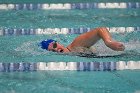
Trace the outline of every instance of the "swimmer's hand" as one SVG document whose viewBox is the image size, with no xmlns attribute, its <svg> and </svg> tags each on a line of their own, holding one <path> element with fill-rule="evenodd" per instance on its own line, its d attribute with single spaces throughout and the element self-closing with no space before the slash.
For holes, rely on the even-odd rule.
<svg viewBox="0 0 140 93">
<path fill-rule="evenodd" d="M 110 42 L 105 42 L 106 46 L 107 46 L 113 50 L 118 51 L 124 51 L 125 47 L 122 43 L 115 41 L 108 41 Z"/>
</svg>

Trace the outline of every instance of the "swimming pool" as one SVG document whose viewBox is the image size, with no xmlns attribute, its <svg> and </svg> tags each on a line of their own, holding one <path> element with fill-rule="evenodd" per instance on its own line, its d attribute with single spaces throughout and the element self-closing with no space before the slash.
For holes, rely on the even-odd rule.
<svg viewBox="0 0 140 93">
<path fill-rule="evenodd" d="M 136 0 L 132 2 L 127 0 L 122 2 L 120 1 L 115 2 L 110 0 L 108 2 L 102 1 L 97 1 L 91 2 L 90 0 L 86 2 L 82 0 L 78 2 L 79 1 L 74 1 L 66 2 L 62 0 L 60 2 L 52 1 L 48 1 L 47 3 L 43 0 L 39 2 L 37 1 L 27 1 L 21 2 L 13 0 L 11 5 L 11 1 L 3 1 L 0 5 L 0 38 L 1 42 L 0 47 L 0 89 L 1 89 L 0 93 L 28 93 L 32 92 L 37 93 L 39 92 L 44 93 L 57 93 L 61 92 L 68 93 L 140 93 L 140 87 L 139 80 L 140 72 L 139 73 L 140 65 L 140 24 L 139 26 L 140 19 L 139 17 L 140 13 L 139 9 L 140 7 L 140 3 Z M 86 57 L 83 55 L 78 56 L 76 55 L 66 55 L 55 53 L 49 52 L 41 49 L 38 45 L 39 41 L 49 38 L 53 38 L 58 41 L 59 41 L 65 45 L 67 45 L 77 36 L 82 33 L 89 31 L 89 30 L 100 26 L 104 26 L 108 28 L 111 33 L 116 40 L 124 42 L 126 46 L 126 50 L 123 52 L 116 52 L 109 49 L 104 45 L 102 41 L 98 42 L 95 46 L 97 49 L 97 56 L 90 56 Z"/>
</svg>

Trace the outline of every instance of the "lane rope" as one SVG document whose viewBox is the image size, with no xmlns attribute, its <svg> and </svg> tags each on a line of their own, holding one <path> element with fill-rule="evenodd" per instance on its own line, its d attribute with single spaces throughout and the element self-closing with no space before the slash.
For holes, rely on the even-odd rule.
<svg viewBox="0 0 140 93">
<path fill-rule="evenodd" d="M 54 3 L 50 4 L 45 3 L 43 4 L 0 4 L 0 9 L 3 10 L 38 10 L 42 9 L 43 10 L 58 9 L 88 9 L 103 8 L 140 8 L 140 3 L 138 2 L 127 2 L 129 3 L 122 2 L 118 3 L 116 2 L 112 3 L 106 2 L 108 3 L 104 3 L 100 2 L 102 3 L 63 3 L 65 4 L 61 3 L 55 4 Z"/>
</svg>

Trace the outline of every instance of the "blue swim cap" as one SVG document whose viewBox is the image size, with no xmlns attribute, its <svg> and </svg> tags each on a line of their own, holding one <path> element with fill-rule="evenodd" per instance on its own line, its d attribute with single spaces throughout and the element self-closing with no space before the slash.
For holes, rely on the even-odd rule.
<svg viewBox="0 0 140 93">
<path fill-rule="evenodd" d="M 48 47 L 50 43 L 55 41 L 56 40 L 49 39 L 48 40 L 44 40 L 41 42 L 40 43 L 41 48 L 44 49 L 48 50 Z"/>
</svg>

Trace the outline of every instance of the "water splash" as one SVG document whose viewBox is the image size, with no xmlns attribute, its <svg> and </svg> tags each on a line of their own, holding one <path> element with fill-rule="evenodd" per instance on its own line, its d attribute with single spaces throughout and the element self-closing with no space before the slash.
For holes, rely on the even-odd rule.
<svg viewBox="0 0 140 93">
<path fill-rule="evenodd" d="M 40 41 L 27 41 L 29 42 L 25 42 L 21 45 L 16 48 L 15 51 L 19 52 L 23 52 L 25 54 L 38 55 L 44 54 L 48 54 L 49 53 L 45 50 L 43 50 L 38 46 L 39 42 Z"/>
</svg>

